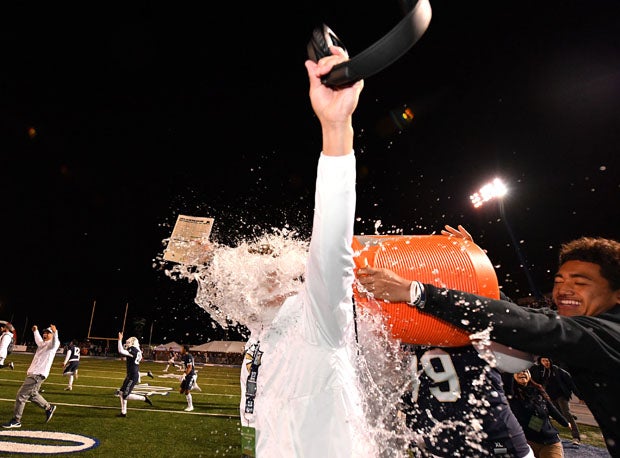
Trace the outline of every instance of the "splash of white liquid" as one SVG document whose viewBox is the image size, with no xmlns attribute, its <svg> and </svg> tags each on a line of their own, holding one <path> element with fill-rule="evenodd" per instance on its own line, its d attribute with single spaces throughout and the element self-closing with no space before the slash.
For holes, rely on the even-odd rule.
<svg viewBox="0 0 620 458">
<path fill-rule="evenodd" d="M 251 331 L 264 323 L 271 322 L 278 308 L 266 305 L 275 297 L 285 297 L 296 292 L 301 286 L 308 249 L 309 242 L 298 237 L 297 233 L 286 230 L 278 230 L 270 233 L 265 233 L 251 240 L 243 240 L 233 247 L 212 243 L 208 264 L 198 266 L 187 266 L 176 264 L 163 270 L 173 280 L 185 280 L 197 283 L 196 304 L 208 312 L 212 318 L 224 328 L 242 324 Z M 364 403 L 371 429 L 367 436 L 375 439 L 380 448 L 379 458 L 404 458 L 420 456 L 418 451 L 409 449 L 409 445 L 420 441 L 420 434 L 406 425 L 405 417 L 399 409 L 404 393 L 410 388 L 413 374 L 408 370 L 407 355 L 401 349 L 401 342 L 392 338 L 381 315 L 370 313 L 367 308 L 357 307 L 356 312 L 356 324 L 358 344 L 356 362 L 358 373 L 359 391 L 364 398 Z M 271 254 L 257 254 L 263 246 L 270 246 Z M 470 413 L 463 416 L 463 421 L 471 424 L 474 416 Z M 455 425 L 442 423 L 437 428 L 451 428 Z"/>
</svg>

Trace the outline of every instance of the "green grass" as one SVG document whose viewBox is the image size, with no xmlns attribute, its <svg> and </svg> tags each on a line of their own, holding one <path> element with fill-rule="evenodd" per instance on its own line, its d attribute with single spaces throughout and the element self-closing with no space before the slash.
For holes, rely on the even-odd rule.
<svg viewBox="0 0 620 458">
<path fill-rule="evenodd" d="M 141 382 L 172 389 L 167 396 L 151 395 L 153 406 L 140 401 L 128 401 L 128 414 L 126 418 L 115 417 L 120 413 L 120 402 L 114 391 L 121 385 L 125 375 L 125 363 L 119 359 L 82 358 L 78 375 L 72 391 L 64 391 L 68 379 L 62 376 L 63 357 L 59 355 L 54 362 L 50 375 L 43 385 L 43 396 L 58 407 L 51 421 L 46 424 L 43 410 L 28 402 L 24 411 L 21 429 L 0 429 L 0 433 L 35 431 L 50 431 L 84 435 L 100 441 L 97 447 L 87 451 L 71 453 L 75 457 L 108 457 L 115 456 L 138 457 L 239 457 L 241 453 L 238 411 L 240 393 L 238 368 L 219 366 L 199 366 L 198 384 L 203 391 L 192 391 L 195 411 L 185 413 L 186 397 L 178 393 L 179 380 L 161 377 L 165 365 L 148 361 L 141 363 L 141 371 L 151 370 L 156 378 L 143 377 Z M 25 377 L 25 372 L 32 359 L 32 354 L 11 354 L 7 360 L 15 362 L 15 371 L 5 368 L 0 371 L 0 422 L 4 423 L 12 417 L 15 396 Z M 0 446 L 7 447 L 9 442 L 50 443 L 50 441 L 0 436 Z M 11 456 L 9 452 L 3 451 L 0 456 Z"/>
<path fill-rule="evenodd" d="M 606 447 L 603 437 L 601 433 L 600 428 L 587 425 L 580 424 L 578 423 L 581 439 L 582 444 L 588 444 L 594 446 L 605 449 Z M 569 427 L 563 427 L 554 421 L 553 423 L 556 428 L 559 432 L 562 439 L 572 440 L 572 436 Z"/>
<path fill-rule="evenodd" d="M 153 407 L 141 401 L 128 401 L 128 414 L 126 418 L 115 417 L 120 411 L 120 402 L 114 391 L 120 387 L 125 375 L 125 362 L 119 359 L 104 359 L 83 357 L 80 364 L 79 377 L 74 383 L 73 391 L 64 391 L 68 379 L 62 376 L 63 357 L 58 355 L 48 379 L 44 382 L 42 395 L 50 402 L 58 407 L 50 423 L 45 423 L 44 412 L 34 404 L 26 404 L 21 429 L 7 430 L 0 428 L 0 447 L 6 447 L 25 442 L 39 444 L 60 444 L 43 439 L 21 438 L 1 435 L 5 433 L 35 431 L 49 431 L 83 435 L 98 440 L 99 446 L 86 451 L 70 453 L 72 457 L 109 457 L 116 456 L 158 458 L 241 457 L 238 409 L 240 395 L 238 367 L 214 366 L 199 367 L 198 384 L 203 391 L 192 391 L 195 411 L 183 412 L 186 405 L 185 396 L 178 393 L 179 380 L 162 377 L 165 364 L 146 361 L 141 364 L 141 372 L 151 370 L 156 378 L 143 377 L 142 383 L 171 389 L 167 396 L 152 395 Z M 15 396 L 25 377 L 25 372 L 32 359 L 32 354 L 12 354 L 7 360 L 15 362 L 15 370 L 11 371 L 8 367 L 0 370 L 0 424 L 12 417 Z M 599 428 L 580 425 L 583 443 L 605 448 Z M 562 438 L 571 439 L 569 429 L 556 425 Z M 1 450 L 0 456 L 19 456 Z M 29 457 L 54 455 L 28 454 Z M 171 369 L 170 374 L 181 374 Z"/>
</svg>

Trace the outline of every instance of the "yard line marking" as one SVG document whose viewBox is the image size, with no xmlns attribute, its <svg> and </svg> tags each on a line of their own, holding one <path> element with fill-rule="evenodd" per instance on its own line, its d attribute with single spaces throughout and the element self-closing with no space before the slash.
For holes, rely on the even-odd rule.
<svg viewBox="0 0 620 458">
<path fill-rule="evenodd" d="M 233 414 L 213 413 L 207 412 L 186 412 L 182 410 L 159 409 L 147 408 L 142 408 L 128 407 L 128 410 L 137 411 L 147 411 L 151 413 L 172 413 L 186 415 L 192 415 L 227 418 L 237 418 L 239 414 L 237 412 Z M 91 408 L 106 410 L 119 410 L 119 406 L 106 406 L 83 404 L 68 403 L 54 402 L 54 405 L 63 406 Z M 15 399 L 0 398 L 0 401 L 15 403 Z"/>
</svg>

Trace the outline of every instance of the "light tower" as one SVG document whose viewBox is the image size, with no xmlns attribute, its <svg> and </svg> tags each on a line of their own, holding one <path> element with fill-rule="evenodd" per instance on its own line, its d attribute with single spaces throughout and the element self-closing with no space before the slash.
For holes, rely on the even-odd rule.
<svg viewBox="0 0 620 458">
<path fill-rule="evenodd" d="M 485 184 L 476 192 L 469 197 L 474 208 L 480 208 L 486 203 L 493 200 L 497 200 L 501 218 L 506 227 L 520 263 L 524 271 L 531 291 L 536 298 L 540 300 L 544 298 L 535 284 L 528 268 L 527 263 L 511 226 L 506 216 L 504 201 L 504 197 L 508 194 L 508 188 L 500 178 L 495 178 L 490 182 Z"/>
</svg>

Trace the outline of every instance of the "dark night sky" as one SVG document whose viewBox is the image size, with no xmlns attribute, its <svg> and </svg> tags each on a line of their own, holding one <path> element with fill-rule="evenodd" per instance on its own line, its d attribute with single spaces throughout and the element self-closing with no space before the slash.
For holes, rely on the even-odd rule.
<svg viewBox="0 0 620 458">
<path fill-rule="evenodd" d="M 121 326 L 128 302 L 128 333 L 138 318 L 144 319 L 143 337 L 157 343 L 168 339 L 193 343 L 236 336 L 212 329 L 206 314 L 193 304 L 194 285 L 169 280 L 155 265 L 178 214 L 216 217 L 212 238 L 227 243 L 261 228 L 282 227 L 286 222 L 307 233 L 311 217 L 316 161 L 321 143 L 319 126 L 308 103 L 305 50 L 312 28 L 323 20 L 341 37 L 353 57 L 388 32 L 403 17 L 397 2 L 321 1 L 276 5 L 210 2 L 199 11 L 184 4 L 80 4 L 2 5 L 0 31 L 2 58 L 0 66 L 0 195 L 2 254 L 0 282 L 0 318 L 13 320 L 19 333 L 33 325 L 58 324 L 62 339 L 86 337 L 94 300 L 97 304 L 92 335 L 114 337 Z M 440 230 L 444 224 L 463 224 L 489 253 L 505 291 L 514 299 L 532 293 L 496 204 L 474 211 L 468 196 L 497 174 L 503 177 L 511 191 L 505 200 L 506 216 L 538 289 L 549 291 L 559 244 L 584 234 L 618 238 L 620 183 L 620 35 L 616 0 L 576 1 L 431 1 L 434 14 L 426 34 L 403 58 L 368 79 L 354 120 L 359 171 L 357 233 L 372 233 L 378 219 L 381 233 L 425 234 Z M 391 116 L 407 107 L 416 114 L 413 123 L 398 127 Z"/>
</svg>

